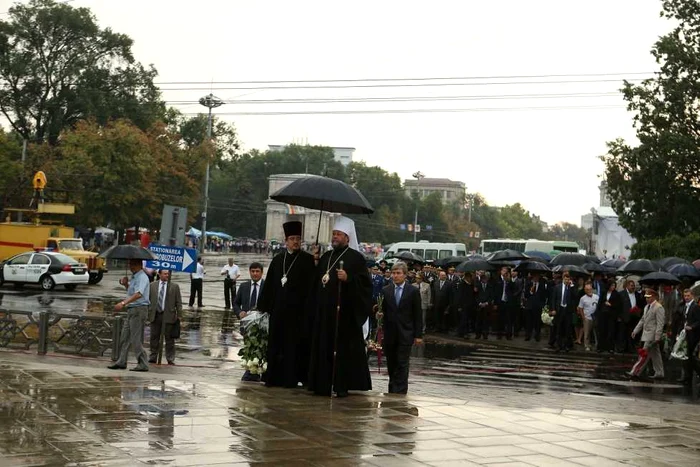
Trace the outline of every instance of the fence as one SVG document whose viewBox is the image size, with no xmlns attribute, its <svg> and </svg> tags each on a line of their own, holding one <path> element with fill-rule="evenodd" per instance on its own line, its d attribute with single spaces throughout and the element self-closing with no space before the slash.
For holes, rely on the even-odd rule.
<svg viewBox="0 0 700 467">
<path fill-rule="evenodd" d="M 87 316 L 43 311 L 39 312 L 23 311 L 0 310 L 0 347 L 13 348 L 28 350 L 36 348 L 38 355 L 44 355 L 50 350 L 54 352 L 88 356 L 103 356 L 109 352 L 113 361 L 117 360 L 119 352 L 119 344 L 122 325 L 125 315 L 118 315 L 111 317 Z"/>
</svg>

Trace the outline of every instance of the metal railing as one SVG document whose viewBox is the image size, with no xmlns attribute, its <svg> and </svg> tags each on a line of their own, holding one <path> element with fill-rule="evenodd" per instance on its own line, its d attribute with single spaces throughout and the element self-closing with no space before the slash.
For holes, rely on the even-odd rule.
<svg viewBox="0 0 700 467">
<path fill-rule="evenodd" d="M 112 360 L 116 361 L 119 354 L 119 345 L 124 315 L 119 315 L 107 317 L 81 315 L 43 311 L 38 312 L 5 310 L 0 310 L 0 347 L 30 350 L 36 346 L 38 355 L 45 355 L 50 348 L 53 352 L 87 356 L 103 356 L 109 352 Z"/>
</svg>

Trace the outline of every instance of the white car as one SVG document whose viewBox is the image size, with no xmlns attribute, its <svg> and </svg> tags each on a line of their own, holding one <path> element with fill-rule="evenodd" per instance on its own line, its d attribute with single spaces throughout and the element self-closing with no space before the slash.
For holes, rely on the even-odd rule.
<svg viewBox="0 0 700 467">
<path fill-rule="evenodd" d="M 62 285 L 69 290 L 74 290 L 79 284 L 88 284 L 89 278 L 89 272 L 86 264 L 80 263 L 73 258 L 64 254 L 53 252 L 43 251 L 39 252 L 28 252 L 17 255 L 4 262 L 0 270 L 0 286 L 4 283 L 25 284 L 39 284 L 43 290 L 51 290 L 57 285 Z"/>
</svg>

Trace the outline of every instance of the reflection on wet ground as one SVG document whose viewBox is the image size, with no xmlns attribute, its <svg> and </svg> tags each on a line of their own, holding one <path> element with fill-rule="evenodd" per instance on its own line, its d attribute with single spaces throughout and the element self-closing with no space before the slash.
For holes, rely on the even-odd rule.
<svg viewBox="0 0 700 467">
<path fill-rule="evenodd" d="M 312 396 L 304 390 L 269 389 L 254 383 L 239 383 L 238 374 L 194 381 L 172 375 L 148 374 L 145 378 L 100 369 L 21 361 L 0 357 L 0 465 L 307 465 L 316 466 L 361 465 L 602 465 L 696 465 L 700 454 L 700 411 L 697 406 L 662 403 L 648 404 L 591 398 L 521 396 L 491 387 L 459 392 L 453 387 L 444 387 L 440 396 L 392 396 L 371 392 L 337 400 Z"/>
</svg>

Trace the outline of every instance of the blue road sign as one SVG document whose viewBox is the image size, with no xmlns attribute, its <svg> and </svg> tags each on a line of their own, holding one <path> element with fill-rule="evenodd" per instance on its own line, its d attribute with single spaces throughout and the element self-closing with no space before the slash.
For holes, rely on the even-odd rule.
<svg viewBox="0 0 700 467">
<path fill-rule="evenodd" d="M 149 249 L 157 256 L 157 260 L 146 261 L 146 267 L 154 269 L 165 269 L 178 272 L 192 273 L 196 272 L 197 250 L 188 248 L 150 244 Z"/>
</svg>

